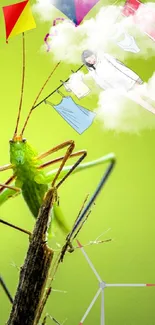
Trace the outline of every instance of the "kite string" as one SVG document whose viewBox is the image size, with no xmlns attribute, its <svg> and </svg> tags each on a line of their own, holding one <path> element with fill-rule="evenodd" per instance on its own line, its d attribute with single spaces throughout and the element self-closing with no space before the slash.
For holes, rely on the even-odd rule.
<svg viewBox="0 0 155 325">
<path fill-rule="evenodd" d="M 62 61 L 59 61 L 54 68 L 46 80 L 39 92 L 32 106 L 32 109 L 34 109 L 34 107 L 41 94 L 44 89 L 46 85 L 50 79 L 54 72 L 57 68 L 61 62 Z"/>
<path fill-rule="evenodd" d="M 29 119 L 31 115 L 33 110 L 35 109 L 35 105 L 37 101 L 45 87 L 48 82 L 55 71 L 59 65 L 60 65 L 61 61 L 59 61 L 54 68 L 46 80 L 39 92 L 30 110 L 25 122 L 22 130 L 20 135 L 22 136 L 27 125 Z"/>
<path fill-rule="evenodd" d="M 17 119 L 16 124 L 14 135 L 13 137 L 15 137 L 17 133 L 20 119 L 21 112 L 23 99 L 24 88 L 25 76 L 25 36 L 23 32 L 22 35 L 22 44 L 23 52 L 22 50 L 23 54 L 23 65 L 22 74 L 22 78 L 21 93 L 19 106 Z"/>
</svg>

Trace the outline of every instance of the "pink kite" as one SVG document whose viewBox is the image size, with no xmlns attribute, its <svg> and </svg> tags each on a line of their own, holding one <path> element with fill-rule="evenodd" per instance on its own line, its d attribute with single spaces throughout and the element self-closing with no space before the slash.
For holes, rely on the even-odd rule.
<svg viewBox="0 0 155 325">
<path fill-rule="evenodd" d="M 135 24 L 139 26 L 142 31 L 153 40 L 155 41 L 155 9 L 154 9 L 150 7 L 146 4 L 144 4 L 141 2 L 137 0 L 127 0 L 123 8 L 122 13 L 123 15 L 127 17 L 129 16 L 133 16 L 133 20 Z"/>
<path fill-rule="evenodd" d="M 99 1 L 100 0 L 52 0 L 49 2 L 64 14 L 64 15 L 68 17 L 69 21 L 73 23 L 76 27 L 82 22 L 84 18 L 89 12 Z M 57 35 L 57 32 L 56 32 L 52 34 L 46 34 L 44 41 L 47 45 L 47 51 L 51 50 L 50 49 L 50 47 L 48 43 L 48 37 Z M 63 21 L 66 19 L 62 18 L 56 18 L 53 23 L 53 26 L 55 26 L 57 21 Z"/>
</svg>

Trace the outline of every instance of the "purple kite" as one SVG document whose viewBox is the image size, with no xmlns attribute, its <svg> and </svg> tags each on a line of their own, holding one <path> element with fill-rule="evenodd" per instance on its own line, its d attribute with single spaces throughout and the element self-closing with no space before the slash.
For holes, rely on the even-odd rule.
<svg viewBox="0 0 155 325">
<path fill-rule="evenodd" d="M 74 23 L 75 26 L 77 26 L 82 22 L 84 18 L 89 12 L 99 1 L 100 0 L 50 0 L 50 3 L 63 13 L 64 15 L 68 17 L 70 21 Z M 46 34 L 44 41 L 47 45 L 47 53 L 50 49 L 50 47 L 48 43 L 48 38 L 51 36 L 56 36 L 56 31 L 55 34 Z M 54 26 L 57 24 L 55 22 L 62 20 L 62 21 L 66 19 L 62 18 L 56 18 L 53 23 L 53 27 Z"/>
<path fill-rule="evenodd" d="M 50 3 L 52 4 L 64 14 L 71 20 L 73 21 L 76 26 L 77 26 L 81 23 L 84 18 L 88 13 L 99 1 L 100 0 L 51 0 Z"/>
</svg>

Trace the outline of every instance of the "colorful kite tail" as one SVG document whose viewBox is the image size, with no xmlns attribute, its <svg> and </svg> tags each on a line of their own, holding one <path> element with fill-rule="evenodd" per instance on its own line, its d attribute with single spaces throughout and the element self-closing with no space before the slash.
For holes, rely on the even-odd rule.
<svg viewBox="0 0 155 325">
<path fill-rule="evenodd" d="M 58 33 L 52 34 L 47 33 L 44 39 L 45 44 L 46 42 L 47 48 L 47 52 L 49 52 L 51 48 L 48 42 L 48 38 L 53 36 L 57 36 L 55 35 Z M 57 17 L 59 18 L 54 19 L 52 26 L 56 26 L 58 20 L 59 21 L 63 21 L 66 19 L 62 18 L 61 18 Z"/>
<path fill-rule="evenodd" d="M 47 40 L 49 39 L 47 38 L 51 35 L 49 33 L 47 34 L 46 35 L 44 39 L 45 44 L 46 42 L 47 48 L 47 52 L 51 51 L 50 50 L 50 47 Z"/>
<path fill-rule="evenodd" d="M 48 33 L 48 35 L 47 33 L 44 39 L 45 44 L 46 42 L 47 48 L 47 52 L 49 52 L 51 48 L 49 44 L 48 39 L 50 37 L 56 36 L 57 34 L 56 30 L 55 33 L 51 34 Z M 67 19 L 59 17 L 58 17 L 54 19 L 53 22 L 52 26 L 56 26 L 58 21 L 61 21 L 62 22 L 66 20 L 67 21 L 73 24 L 75 25 L 73 26 L 76 26 L 73 22 Z"/>
</svg>

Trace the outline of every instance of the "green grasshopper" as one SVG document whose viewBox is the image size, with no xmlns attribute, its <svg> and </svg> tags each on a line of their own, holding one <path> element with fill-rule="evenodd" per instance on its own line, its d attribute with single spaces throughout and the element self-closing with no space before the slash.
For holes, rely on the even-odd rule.
<svg viewBox="0 0 155 325">
<path fill-rule="evenodd" d="M 13 173 L 11 177 L 4 183 L 0 183 L 0 206 L 11 197 L 13 197 L 21 193 L 29 209 L 34 217 L 37 218 L 40 206 L 49 187 L 55 187 L 56 191 L 71 173 L 83 170 L 87 168 L 101 164 L 111 159 L 111 156 L 107 157 L 102 157 L 96 160 L 80 165 L 81 161 L 85 158 L 87 154 L 86 150 L 84 150 L 73 152 L 75 145 L 73 140 L 66 141 L 54 147 L 43 153 L 39 154 L 37 152 L 27 141 L 23 136 L 28 122 L 34 109 L 34 107 L 42 91 L 56 68 L 52 72 L 46 81 L 28 114 L 21 132 L 18 133 L 19 124 L 21 115 L 22 103 L 24 87 L 25 71 L 25 44 L 24 33 L 23 36 L 23 67 L 22 84 L 21 95 L 17 118 L 15 129 L 12 139 L 9 141 L 10 145 L 10 163 L 0 167 L 0 172 L 11 169 Z M 65 222 L 59 206 L 59 202 L 57 194 L 55 196 L 55 201 L 53 205 L 53 214 L 57 223 L 64 232 L 68 234 L 68 228 Z M 64 148 L 66 148 L 66 153 L 62 156 L 44 163 L 43 159 Z M 60 167 L 47 173 L 43 170 L 48 166 L 50 166 L 60 161 Z M 65 164 L 67 160 L 74 157 L 78 157 L 77 161 L 74 165 L 65 167 Z M 16 182 L 12 185 L 9 185 L 13 182 Z M 56 67 L 61 63 L 59 62 Z"/>
</svg>

